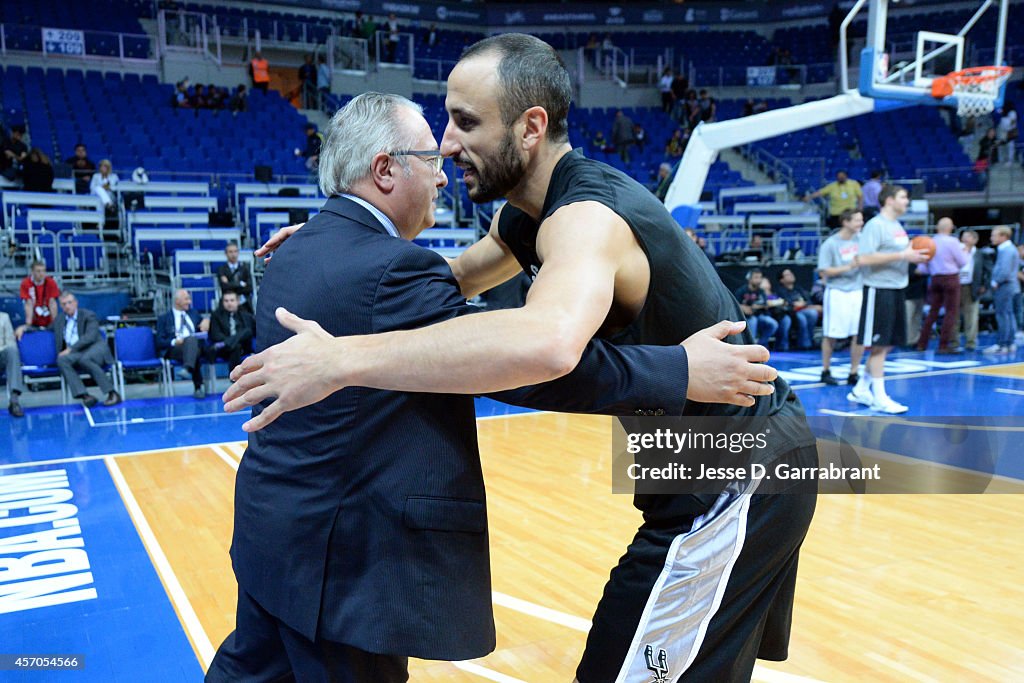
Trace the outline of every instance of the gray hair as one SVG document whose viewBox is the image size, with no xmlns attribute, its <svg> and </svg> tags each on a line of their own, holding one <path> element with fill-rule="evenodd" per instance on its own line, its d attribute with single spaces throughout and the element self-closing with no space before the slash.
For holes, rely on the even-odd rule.
<svg viewBox="0 0 1024 683">
<path fill-rule="evenodd" d="M 376 92 L 368 92 L 357 96 L 336 113 L 328 124 L 319 159 L 320 189 L 328 197 L 349 191 L 352 186 L 370 174 L 371 160 L 378 153 L 408 149 L 415 144 L 414 136 L 401 128 L 397 115 L 398 107 L 405 106 L 422 115 L 422 107 L 401 96 Z M 401 157 L 397 157 L 398 163 L 407 168 L 408 161 Z"/>
</svg>

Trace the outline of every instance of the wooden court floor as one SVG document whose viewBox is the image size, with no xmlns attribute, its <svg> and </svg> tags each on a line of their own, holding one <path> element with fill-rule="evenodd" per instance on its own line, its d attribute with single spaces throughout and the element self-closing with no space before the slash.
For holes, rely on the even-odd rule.
<svg viewBox="0 0 1024 683">
<path fill-rule="evenodd" d="M 802 554 L 790 661 L 757 665 L 754 681 L 1024 681 L 1024 533 L 1024 495 L 823 495 Z M 467 663 L 412 662 L 412 681 L 571 682 L 589 622 L 607 576 L 640 522 L 628 496 L 611 494 L 610 455 L 611 423 L 608 418 L 551 414 L 527 414 L 478 422 L 488 493 L 498 646 L 492 655 Z M 233 481 L 244 442 L 106 459 L 133 515 L 178 614 L 203 667 L 233 626 L 236 588 L 227 554 L 231 535 Z"/>
</svg>

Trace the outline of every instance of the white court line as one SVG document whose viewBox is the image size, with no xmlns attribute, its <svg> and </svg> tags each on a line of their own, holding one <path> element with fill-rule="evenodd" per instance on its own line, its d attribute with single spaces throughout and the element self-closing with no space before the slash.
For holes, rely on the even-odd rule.
<svg viewBox="0 0 1024 683">
<path fill-rule="evenodd" d="M 591 621 L 539 605 L 495 591 L 491 594 L 494 604 L 501 606 L 582 632 L 588 632 L 591 627 Z M 755 665 L 752 680 L 763 681 L 767 683 L 823 683 L 817 679 L 805 677 L 769 669 L 759 665 Z"/>
<path fill-rule="evenodd" d="M 1024 390 L 1018 390 L 1003 388 L 994 388 L 996 392 L 1015 395 L 1024 395 Z"/>
<path fill-rule="evenodd" d="M 210 447 L 214 452 L 234 470 L 237 471 L 239 466 L 239 461 L 230 455 L 227 450 L 217 445 Z"/>
<path fill-rule="evenodd" d="M 224 417 L 239 416 L 248 417 L 249 413 L 245 411 L 240 411 L 237 413 L 229 413 L 219 412 L 206 414 L 186 415 L 167 417 L 139 418 L 134 418 L 127 420 L 118 420 L 107 422 L 101 422 L 93 423 L 91 414 L 89 419 L 92 427 L 102 427 L 135 425 L 148 423 L 171 422 L 184 420 L 205 419 L 216 419 Z M 88 415 L 88 409 L 86 409 Z"/>
<path fill-rule="evenodd" d="M 526 412 L 501 414 L 482 416 L 476 416 L 477 421 L 489 420 L 501 418 L 510 418 L 548 414 L 552 411 L 528 410 Z"/>
<path fill-rule="evenodd" d="M 953 374 L 970 374 L 974 375 L 983 374 L 970 371 L 1021 365 L 1021 360 L 1012 362 L 989 365 L 981 365 L 970 367 L 939 370 L 916 373 L 887 375 L 886 379 L 892 381 L 906 379 L 911 379 L 932 377 Z M 790 384 L 791 389 L 798 390 L 812 388 L 819 388 L 827 386 L 823 383 L 817 381 L 816 383 L 798 384 Z"/>
<path fill-rule="evenodd" d="M 88 407 L 83 405 L 84 411 L 90 426 L 94 428 L 96 424 L 91 413 L 91 411 Z"/>
<path fill-rule="evenodd" d="M 903 664 L 882 655 L 876 652 L 868 652 L 865 656 L 870 659 L 901 673 L 908 679 L 919 681 L 922 683 L 937 683 L 936 679 L 926 675 L 914 671 Z"/>
<path fill-rule="evenodd" d="M 145 517 L 114 458 L 108 456 L 105 461 L 114 482 L 159 575 L 178 613 L 187 633 L 195 645 L 205 671 L 214 657 L 215 651 L 197 616 Z"/>
<path fill-rule="evenodd" d="M 225 444 L 225 446 L 229 452 L 230 452 L 237 458 L 235 459 L 241 460 L 243 456 L 248 444 L 247 443 L 233 443 Z"/>
<path fill-rule="evenodd" d="M 109 457 L 119 458 L 124 457 L 134 457 L 142 455 L 165 453 L 191 449 L 210 448 L 223 442 L 176 446 L 114 454 L 110 454 L 86 456 L 78 456 L 46 460 L 0 464 L 0 470 L 42 466 L 99 460 Z"/>
<path fill-rule="evenodd" d="M 527 683 L 524 681 L 492 670 L 471 662 L 463 661 L 457 661 L 452 664 L 457 668 L 464 671 L 475 674 L 489 680 L 499 683 Z"/>
<path fill-rule="evenodd" d="M 494 591 L 491 596 L 494 604 L 514 610 L 547 621 L 565 626 L 574 630 L 586 633 L 590 630 L 592 623 L 589 619 L 585 619 L 519 599 L 506 594 Z"/>
<path fill-rule="evenodd" d="M 820 409 L 816 412 L 827 415 L 840 416 L 863 416 L 864 413 L 851 412 L 828 409 Z"/>
</svg>

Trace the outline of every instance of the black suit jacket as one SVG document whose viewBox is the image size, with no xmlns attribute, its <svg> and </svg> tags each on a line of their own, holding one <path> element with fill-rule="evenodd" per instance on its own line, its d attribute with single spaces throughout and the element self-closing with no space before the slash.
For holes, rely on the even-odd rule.
<svg viewBox="0 0 1024 683">
<path fill-rule="evenodd" d="M 987 288 L 991 280 L 992 264 L 985 256 L 981 249 L 976 248 L 973 257 L 973 273 L 971 285 L 971 296 L 976 300 L 979 296 L 982 288 Z"/>
<path fill-rule="evenodd" d="M 176 329 L 174 312 L 173 308 L 160 316 L 157 320 L 157 325 L 155 339 L 155 345 L 157 353 L 163 353 L 173 346 L 174 341 L 176 334 Z M 201 316 L 190 308 L 187 313 L 193 325 L 195 332 L 199 332 L 199 328 L 201 321 Z"/>
<path fill-rule="evenodd" d="M 231 554 L 238 584 L 267 611 L 309 639 L 319 637 L 373 652 L 433 659 L 459 660 L 482 656 L 494 648 L 485 494 L 478 449 L 472 396 L 391 392 L 352 386 L 314 405 L 284 414 L 266 428 L 251 435 L 236 478 L 234 531 Z M 281 305 L 302 318 L 316 320 L 331 335 L 352 335 L 416 328 L 471 313 L 446 262 L 436 253 L 388 234 L 367 209 L 337 196 L 276 252 L 265 273 L 256 319 L 260 346 L 278 344 L 293 334 L 278 324 L 273 312 Z M 626 414 L 659 408 L 679 415 L 685 402 L 686 358 L 682 347 L 618 347 L 593 341 L 574 373 L 545 385 L 501 394 L 502 398 L 546 408 Z M 323 292 L 311 292 L 308 283 L 323 283 Z M 267 403 L 252 408 L 257 415 Z"/>
<path fill-rule="evenodd" d="M 230 315 L 223 307 L 218 307 L 211 315 L 209 334 L 210 343 L 224 342 L 226 346 L 232 347 L 251 342 L 255 332 L 255 321 L 253 315 L 243 309 L 239 309 L 235 312 L 236 330 L 234 336 L 230 332 Z"/>
<path fill-rule="evenodd" d="M 79 307 L 77 311 L 77 319 L 78 341 L 70 350 L 77 353 L 87 353 L 95 348 L 102 348 L 104 352 L 103 363 L 109 363 L 113 362 L 107 342 L 101 335 L 98 319 L 95 313 L 90 310 Z M 58 308 L 58 312 L 50 327 L 54 333 L 56 350 L 58 354 L 66 348 L 64 335 L 67 319 L 62 309 Z"/>
<path fill-rule="evenodd" d="M 226 292 L 233 292 L 250 298 L 253 290 L 253 283 L 249 267 L 246 263 L 239 262 L 237 269 L 233 273 L 226 262 L 217 268 L 217 281 L 222 294 Z M 226 284 L 221 278 L 227 278 L 228 282 Z"/>
</svg>

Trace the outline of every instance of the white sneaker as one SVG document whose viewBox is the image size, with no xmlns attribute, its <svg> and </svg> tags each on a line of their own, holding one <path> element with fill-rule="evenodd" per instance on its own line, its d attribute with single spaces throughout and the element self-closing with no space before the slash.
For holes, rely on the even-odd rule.
<svg viewBox="0 0 1024 683">
<path fill-rule="evenodd" d="M 983 349 L 981 353 L 988 355 L 992 355 L 997 354 L 1003 352 L 1003 348 L 1000 344 L 995 344 L 990 346 Z"/>
<path fill-rule="evenodd" d="M 889 414 L 900 414 L 908 411 L 908 406 L 898 403 L 891 398 L 887 396 L 871 404 L 871 409 L 878 412 L 883 412 Z"/>
<path fill-rule="evenodd" d="M 870 391 L 861 391 L 857 385 L 854 389 L 847 394 L 847 399 L 850 401 L 859 403 L 867 406 L 871 406 L 875 403 L 874 398 Z"/>
</svg>

